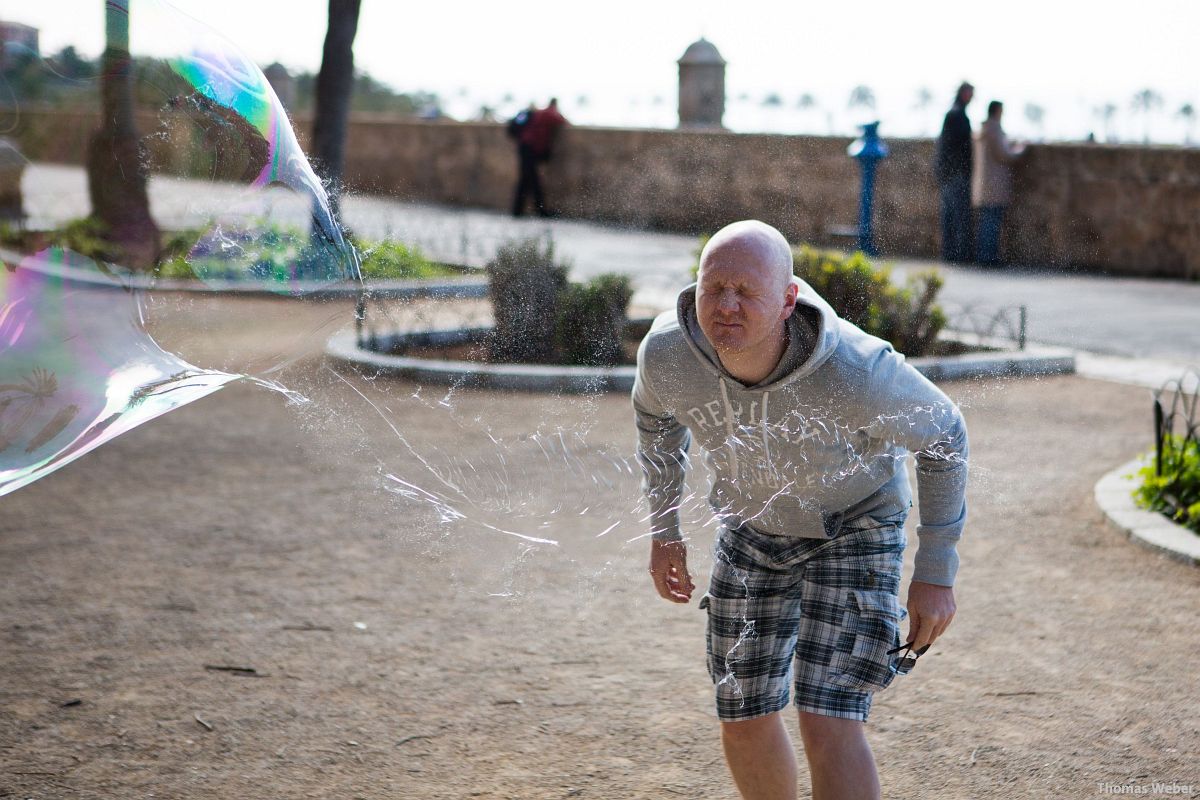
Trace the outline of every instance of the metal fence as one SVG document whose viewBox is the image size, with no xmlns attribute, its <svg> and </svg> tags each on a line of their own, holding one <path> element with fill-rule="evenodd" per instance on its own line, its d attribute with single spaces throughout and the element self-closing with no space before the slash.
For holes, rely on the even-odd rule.
<svg viewBox="0 0 1200 800">
<path fill-rule="evenodd" d="M 1020 350 L 1026 350 L 1028 314 L 1025 305 L 1001 306 L 989 305 L 981 303 L 939 303 L 947 318 L 946 329 L 973 337 L 981 344 L 1001 345 L 1012 342 Z"/>
<path fill-rule="evenodd" d="M 360 294 L 356 314 L 356 340 L 360 348 L 387 353 L 399 335 L 426 334 L 456 330 L 482 329 L 492 326 L 492 311 L 485 283 L 465 281 L 438 286 L 407 289 L 367 289 Z"/>
<path fill-rule="evenodd" d="M 1164 460 L 1180 464 L 1184 451 L 1200 442 L 1200 419 L 1197 412 L 1200 405 L 1200 371 L 1191 367 L 1179 377 L 1168 381 L 1154 393 L 1155 449 L 1155 474 L 1162 477 Z M 1170 402 L 1164 402 L 1164 397 L 1170 395 Z"/>
</svg>

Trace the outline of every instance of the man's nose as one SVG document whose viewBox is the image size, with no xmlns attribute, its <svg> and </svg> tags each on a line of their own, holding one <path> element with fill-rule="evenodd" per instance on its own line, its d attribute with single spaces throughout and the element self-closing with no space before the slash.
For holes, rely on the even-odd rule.
<svg viewBox="0 0 1200 800">
<path fill-rule="evenodd" d="M 730 290 L 727 290 L 721 293 L 718 302 L 718 307 L 720 311 L 727 313 L 734 313 L 739 310 L 740 303 L 736 293 Z"/>
</svg>

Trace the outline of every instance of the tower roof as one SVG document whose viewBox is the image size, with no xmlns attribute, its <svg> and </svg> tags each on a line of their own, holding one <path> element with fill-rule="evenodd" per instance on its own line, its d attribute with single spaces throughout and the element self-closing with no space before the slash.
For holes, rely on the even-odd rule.
<svg viewBox="0 0 1200 800">
<path fill-rule="evenodd" d="M 688 47 L 678 62 L 680 65 L 691 64 L 725 65 L 727 62 L 723 59 L 715 45 L 702 37 Z"/>
</svg>

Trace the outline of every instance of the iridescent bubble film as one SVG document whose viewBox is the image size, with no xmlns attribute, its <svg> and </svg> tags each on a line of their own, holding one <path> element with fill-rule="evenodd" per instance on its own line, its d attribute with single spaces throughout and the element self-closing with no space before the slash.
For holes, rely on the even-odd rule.
<svg viewBox="0 0 1200 800">
<path fill-rule="evenodd" d="M 285 111 L 260 69 L 225 37 L 157 0 L 108 3 L 110 44 L 121 57 L 107 63 L 111 71 L 129 70 L 127 92 L 139 169 L 149 181 L 187 177 L 193 184 L 185 207 L 160 215 L 157 264 L 137 271 L 124 267 L 121 248 L 105 244 L 105 233 L 90 220 L 47 233 L 33 232 L 2 256 L 6 268 L 0 276 L 0 494 L 10 492 L 53 471 L 137 425 L 208 394 L 241 376 L 286 393 L 281 384 L 261 379 L 317 352 L 334 328 L 353 323 L 353 299 L 360 285 L 358 259 L 332 212 L 326 192 L 301 149 Z M 201 288 L 256 292 L 296 306 L 270 333 L 253 333 L 260 310 L 213 302 Z M 92 159 L 105 117 L 100 113 L 93 124 L 49 133 L 61 141 L 77 138 Z M 104 76 L 72 88 L 111 100 L 116 83 Z M 88 181 L 127 179 L 125 166 L 93 173 L 89 161 Z M 238 331 L 256 346 L 246 350 L 217 337 L 216 331 Z M 19 125 L 22 108 L 3 111 L 5 129 Z M 341 287 L 343 297 L 332 303 L 329 288 Z"/>
<path fill-rule="evenodd" d="M 158 347 L 144 330 L 136 297 L 92 262 L 57 249 L 24 259 L 18 266 L 0 271 L 0 495 L 11 492 L 65 465 L 124 432 L 180 406 L 210 394 L 239 376 L 198 368 Z"/>
</svg>

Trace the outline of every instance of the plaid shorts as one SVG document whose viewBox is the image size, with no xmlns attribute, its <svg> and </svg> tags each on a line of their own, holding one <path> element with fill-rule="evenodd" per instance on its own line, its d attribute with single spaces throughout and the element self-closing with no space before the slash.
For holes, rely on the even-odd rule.
<svg viewBox="0 0 1200 800">
<path fill-rule="evenodd" d="M 699 605 L 708 610 L 707 645 L 708 668 L 716 688 L 717 714 L 722 721 L 746 720 L 780 711 L 788 706 L 790 677 L 794 677 L 795 706 L 801 710 L 836 717 L 866 721 L 874 692 L 886 688 L 892 681 L 899 656 L 885 652 L 901 644 L 900 621 L 908 616 L 898 599 L 905 538 L 905 511 L 883 518 L 864 516 L 843 525 L 833 540 L 765 535 L 744 527 L 736 530 L 721 528 L 716 541 L 710 589 Z"/>
</svg>

